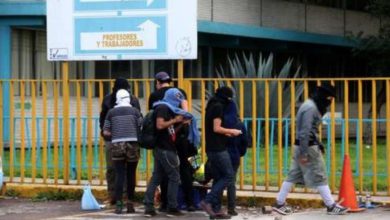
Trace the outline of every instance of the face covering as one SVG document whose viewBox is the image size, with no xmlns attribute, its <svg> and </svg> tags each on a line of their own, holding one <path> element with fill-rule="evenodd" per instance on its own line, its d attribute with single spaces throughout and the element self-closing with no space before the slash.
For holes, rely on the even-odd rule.
<svg viewBox="0 0 390 220">
<path fill-rule="evenodd" d="M 322 115 L 323 115 L 327 112 L 327 108 L 330 106 L 331 102 L 332 101 L 327 98 L 329 97 L 328 95 L 323 93 L 320 91 L 318 91 L 312 98 L 316 105 L 318 109 L 321 114 Z"/>
</svg>

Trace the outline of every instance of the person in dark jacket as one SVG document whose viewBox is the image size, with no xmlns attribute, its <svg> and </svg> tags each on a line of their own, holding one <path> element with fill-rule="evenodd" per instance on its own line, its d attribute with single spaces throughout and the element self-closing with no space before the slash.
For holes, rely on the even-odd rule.
<svg viewBox="0 0 390 220">
<path fill-rule="evenodd" d="M 109 110 L 113 108 L 116 104 L 116 94 L 118 90 L 123 89 L 127 90 L 131 94 L 130 89 L 130 86 L 127 80 L 123 78 L 117 78 L 114 83 L 114 85 L 112 89 L 112 93 L 109 94 L 104 97 L 102 102 L 100 115 L 99 120 L 99 124 L 102 136 L 105 141 L 105 146 L 106 168 L 106 173 L 107 189 L 110 200 L 110 204 L 114 205 L 116 203 L 115 198 L 115 171 L 111 155 L 111 139 L 107 137 L 103 136 L 103 129 L 106 116 Z M 130 98 L 131 101 L 130 104 L 141 112 L 141 110 L 138 98 L 133 95 L 131 95 Z"/>
<path fill-rule="evenodd" d="M 212 173 L 214 179 L 212 187 L 210 191 L 206 196 L 204 200 L 202 200 L 200 204 L 201 208 L 209 214 L 211 218 L 226 218 L 230 217 L 221 211 L 221 199 L 223 190 L 233 182 L 234 176 L 233 169 L 230 156 L 227 150 L 227 138 L 239 136 L 242 133 L 241 130 L 225 127 L 224 110 L 229 103 L 232 102 L 233 92 L 231 88 L 227 87 L 221 87 L 216 90 L 215 94 L 208 102 L 206 108 L 205 126 L 204 131 L 206 135 L 206 151 L 209 162 L 210 161 Z"/>
<path fill-rule="evenodd" d="M 227 186 L 228 215 L 235 216 L 239 214 L 235 211 L 236 205 L 235 201 L 236 199 L 236 182 L 237 174 L 240 163 L 240 158 L 245 155 L 248 147 L 250 138 L 248 133 L 243 122 L 242 122 L 238 116 L 237 108 L 236 104 L 232 100 L 226 107 L 224 113 L 224 127 L 229 128 L 241 130 L 242 134 L 236 137 L 228 137 L 226 145 L 231 161 L 234 174 L 234 178 L 230 185 Z"/>
</svg>

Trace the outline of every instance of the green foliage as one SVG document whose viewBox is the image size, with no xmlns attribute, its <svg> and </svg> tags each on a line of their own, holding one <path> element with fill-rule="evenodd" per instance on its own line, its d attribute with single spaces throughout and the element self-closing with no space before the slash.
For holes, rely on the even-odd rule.
<svg viewBox="0 0 390 220">
<path fill-rule="evenodd" d="M 60 189 L 57 191 L 50 191 L 40 192 L 33 198 L 31 199 L 34 201 L 50 201 L 69 200 L 80 200 L 82 196 L 82 190 L 78 190 L 74 192 L 65 191 Z"/>
<path fill-rule="evenodd" d="M 296 78 L 305 77 L 306 73 L 301 73 L 299 65 L 294 74 L 292 71 L 293 58 L 289 58 L 280 70 L 278 72 L 274 67 L 274 56 L 272 53 L 267 57 L 263 57 L 261 52 L 257 64 L 252 53 L 247 56 L 244 52 L 241 59 L 237 54 L 232 58 L 228 57 L 229 67 L 229 71 L 225 72 L 221 65 L 217 72 L 218 78 L 277 78 L 281 79 L 286 78 Z M 270 95 L 269 99 L 270 103 L 269 107 L 270 111 L 270 117 L 277 117 L 278 104 L 277 101 L 277 82 L 270 82 L 269 87 L 269 93 Z M 290 82 L 285 81 L 282 82 L 283 96 L 283 113 L 284 117 L 288 117 L 290 114 Z M 256 86 L 256 102 L 258 106 L 264 106 L 265 100 L 264 94 L 265 88 L 265 82 L 258 82 Z M 245 117 L 251 117 L 251 108 L 253 101 L 252 93 L 246 93 L 244 103 L 244 113 Z M 296 88 L 295 95 L 297 101 L 303 92 L 303 83 L 296 83 Z M 257 108 L 257 117 L 264 118 L 264 108 Z M 232 86 L 237 92 L 239 87 L 238 82 L 234 82 Z M 251 88 L 251 82 L 246 82 L 245 88 Z"/>
<path fill-rule="evenodd" d="M 13 189 L 8 189 L 7 191 L 6 189 L 5 196 L 10 197 L 14 197 L 12 198 L 18 197 L 20 196 L 20 192 L 17 191 Z"/>
<path fill-rule="evenodd" d="M 382 20 L 380 28 L 377 35 L 373 35 L 363 36 L 363 31 L 356 36 L 350 37 L 355 41 L 357 46 L 353 49 L 353 53 L 357 56 L 362 58 L 367 59 L 370 66 L 370 71 L 372 75 L 382 75 L 386 73 L 390 72 L 390 23 L 386 20 L 390 20 L 390 1 L 386 0 L 372 0 L 367 8 L 372 15 Z"/>
</svg>

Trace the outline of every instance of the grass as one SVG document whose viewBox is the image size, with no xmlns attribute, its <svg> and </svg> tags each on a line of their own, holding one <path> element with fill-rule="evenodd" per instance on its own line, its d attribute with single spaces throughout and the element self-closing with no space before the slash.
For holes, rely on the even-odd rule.
<svg viewBox="0 0 390 220">
<path fill-rule="evenodd" d="M 355 189 L 361 189 L 364 191 L 372 191 L 374 186 L 373 183 L 373 147 L 363 146 L 362 177 L 362 183 L 359 182 L 359 153 L 356 147 L 356 143 L 351 139 L 349 155 L 350 153 L 352 171 L 354 175 Z M 252 149 L 249 148 L 244 160 L 244 183 L 250 185 L 255 181 L 257 185 L 265 185 L 265 148 L 261 147 L 256 149 L 256 169 L 257 179 L 252 178 Z M 384 140 L 378 140 L 377 151 L 377 161 L 376 165 L 377 181 L 376 186 L 378 191 L 386 191 L 388 186 L 387 181 L 387 168 L 390 160 L 386 158 L 387 152 L 386 145 Z M 278 186 L 278 150 L 276 144 L 269 148 L 269 186 Z M 335 176 L 334 180 L 329 174 L 329 182 L 331 186 L 334 182 L 334 187 L 338 188 L 342 172 L 344 151 L 342 143 L 337 141 L 335 149 Z M 282 180 L 287 174 L 291 156 L 291 148 L 286 149 L 284 148 L 282 152 Z M 92 172 L 92 179 L 99 179 L 100 175 L 99 168 L 99 154 L 98 149 L 93 149 L 94 154 Z M 139 179 L 143 181 L 146 177 L 146 153 L 143 152 L 141 160 L 138 165 Z M 32 170 L 31 159 L 31 152 L 25 150 L 25 170 L 24 175 L 26 178 L 31 177 Z M 54 151 L 52 148 L 48 154 L 48 178 L 54 178 Z M 81 179 L 88 179 L 87 150 L 82 150 L 82 170 Z M 14 153 L 14 177 L 20 176 L 20 156 L 21 152 L 18 148 Z M 9 151 L 4 151 L 3 160 L 4 172 L 5 176 L 10 176 L 10 171 L 9 167 L 10 157 Z M 42 151 L 40 151 L 36 166 L 36 178 L 42 178 Z M 58 170 L 58 178 L 62 180 L 63 176 L 62 149 L 59 149 Z M 330 149 L 328 149 L 324 157 L 327 162 L 328 173 L 330 173 L 331 167 L 330 160 L 331 162 Z M 70 179 L 76 178 L 76 167 L 71 167 Z M 105 160 L 103 156 L 103 162 L 102 167 L 105 167 Z M 152 161 L 150 167 L 152 170 Z M 104 172 L 102 178 L 105 178 Z M 75 160 L 72 161 L 75 165 Z"/>
</svg>

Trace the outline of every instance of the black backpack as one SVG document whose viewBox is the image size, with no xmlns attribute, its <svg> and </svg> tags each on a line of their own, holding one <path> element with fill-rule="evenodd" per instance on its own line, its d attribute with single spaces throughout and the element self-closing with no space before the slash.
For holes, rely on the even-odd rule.
<svg viewBox="0 0 390 220">
<path fill-rule="evenodd" d="M 143 121 L 140 133 L 138 140 L 141 148 L 149 149 L 153 149 L 156 145 L 157 141 L 156 132 L 156 120 L 155 115 L 153 110 L 151 110 L 144 116 Z"/>
</svg>

